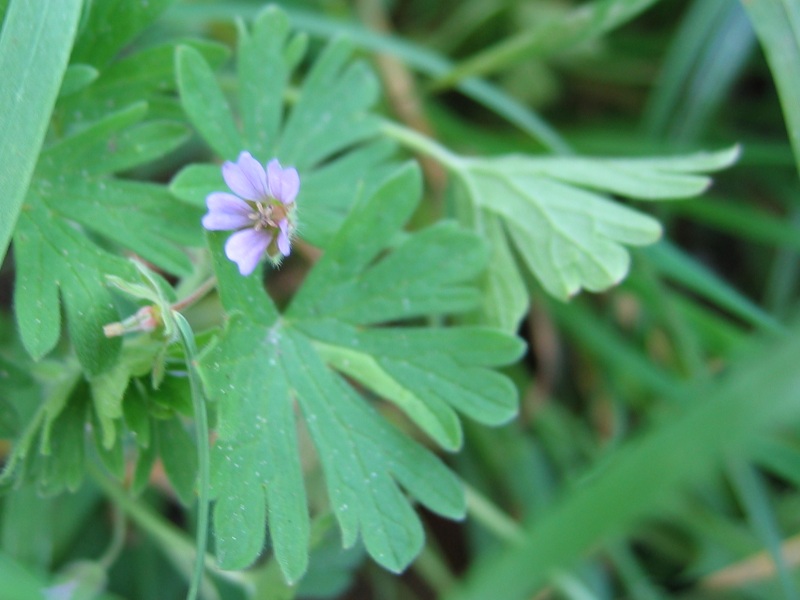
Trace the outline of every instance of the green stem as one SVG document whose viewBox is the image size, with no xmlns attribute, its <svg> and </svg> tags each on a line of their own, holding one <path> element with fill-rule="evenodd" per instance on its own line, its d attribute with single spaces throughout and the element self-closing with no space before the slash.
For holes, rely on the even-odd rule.
<svg viewBox="0 0 800 600">
<path fill-rule="evenodd" d="M 521 526 L 483 495 L 468 484 L 464 483 L 467 511 L 471 516 L 499 538 L 510 543 L 521 543 L 525 537 Z"/>
<path fill-rule="evenodd" d="M 454 586 L 456 580 L 438 549 L 429 541 L 422 549 L 412 566 L 414 570 L 431 588 L 435 592 L 437 597 L 441 597 Z"/>
<path fill-rule="evenodd" d="M 186 535 L 159 515 L 129 495 L 125 489 L 105 475 L 103 471 L 90 461 L 86 466 L 89 474 L 105 495 L 127 515 L 136 525 L 153 539 L 180 571 L 188 577 L 190 573 L 192 556 L 196 554 L 201 556 L 206 568 L 219 577 L 241 588 L 249 595 L 253 590 L 252 577 L 245 573 L 218 569 L 212 556 L 200 554 Z"/>
<path fill-rule="evenodd" d="M 462 165 L 463 159 L 432 139 L 412 129 L 391 121 L 384 120 L 381 126 L 382 132 L 389 137 L 394 139 L 404 146 L 410 149 L 433 158 L 438 161 L 447 168 L 457 173 L 463 168 Z"/>
<path fill-rule="evenodd" d="M 99 565 L 106 571 L 108 571 L 120 555 L 124 547 L 126 523 L 124 513 L 119 505 L 115 503 L 112 506 L 112 537 L 108 547 L 98 561 Z"/>
<path fill-rule="evenodd" d="M 195 567 L 187 600 L 195 600 L 202 580 L 207 542 L 209 513 L 210 465 L 209 433 L 205 399 L 202 384 L 197 373 L 196 362 L 197 351 L 193 333 L 190 326 L 186 320 L 180 313 L 173 311 L 172 316 L 175 320 L 179 329 L 186 356 L 187 370 L 188 370 L 196 425 L 198 464 L 198 520 L 196 536 L 196 552 Z"/>
<path fill-rule="evenodd" d="M 216 286 L 217 281 L 215 276 L 211 276 L 205 280 L 194 290 L 187 296 L 171 305 L 171 309 L 174 311 L 181 311 L 187 308 L 199 300 L 209 292 Z"/>
</svg>

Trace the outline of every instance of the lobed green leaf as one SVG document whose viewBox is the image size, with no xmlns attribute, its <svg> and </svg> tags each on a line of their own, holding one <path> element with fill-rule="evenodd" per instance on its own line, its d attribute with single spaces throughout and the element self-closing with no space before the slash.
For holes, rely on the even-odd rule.
<svg viewBox="0 0 800 600">
<path fill-rule="evenodd" d="M 625 245 L 642 246 L 658 241 L 662 228 L 655 219 L 615 202 L 596 192 L 607 192 L 639 199 L 659 200 L 689 197 L 704 192 L 711 180 L 700 173 L 728 167 L 738 157 L 739 149 L 735 147 L 725 151 L 664 158 L 609 159 L 509 156 L 484 159 L 464 159 L 444 153 L 444 159 L 460 178 L 471 206 L 459 214 L 462 221 L 492 236 L 497 273 L 489 274 L 484 283 L 485 298 L 482 311 L 484 321 L 514 329 L 524 311 L 519 273 L 515 274 L 514 257 L 505 243 L 497 244 L 504 232 L 527 268 L 552 296 L 565 300 L 582 290 L 601 291 L 620 282 L 628 274 L 630 258 Z M 497 309 L 490 303 L 489 298 L 497 298 Z"/>
<path fill-rule="evenodd" d="M 409 166 L 400 169 L 371 196 L 358 203 L 281 318 L 254 278 L 242 278 L 220 251 L 221 236 L 214 236 L 216 270 L 224 307 L 233 315 L 221 340 L 201 362 L 210 395 L 218 401 L 218 443 L 214 452 L 215 527 L 219 557 L 225 566 L 242 567 L 253 561 L 264 545 L 262 521 L 266 518 L 276 558 L 288 580 L 293 581 L 306 569 L 308 522 L 293 405 L 298 406 L 324 471 L 331 507 L 339 523 L 346 548 L 362 538 L 369 554 L 389 570 L 402 571 L 422 547 L 423 529 L 399 486 L 433 511 L 455 519 L 463 515 L 464 501 L 457 479 L 434 456 L 390 425 L 337 371 L 349 375 L 394 402 L 445 448 L 455 449 L 462 441 L 455 409 L 483 422 L 506 421 L 516 410 L 516 391 L 505 378 L 485 368 L 515 359 L 521 350 L 520 344 L 502 333 L 481 328 L 443 329 L 441 335 L 415 328 L 362 330 L 363 326 L 400 318 L 463 310 L 476 300 L 469 284 L 486 257 L 478 238 L 445 224 L 405 236 L 398 233 L 417 205 L 421 189 L 419 171 Z M 436 300 L 427 299 L 411 282 L 408 264 L 426 264 L 418 274 Z M 390 300 L 407 279 L 408 305 Z M 438 249 L 456 245 L 468 260 L 455 260 Z M 392 251 L 385 251 L 392 239 L 403 239 Z"/>
<path fill-rule="evenodd" d="M 53 349 L 60 336 L 59 288 L 63 297 L 67 320 L 67 329 L 81 363 L 90 374 L 100 373 L 114 363 L 120 347 L 120 340 L 105 338 L 101 325 L 117 320 L 110 294 L 104 284 L 104 275 L 109 272 L 126 273 L 130 268 L 126 261 L 108 254 L 92 243 L 77 230 L 62 220 L 45 205 L 41 198 L 32 195 L 21 215 L 14 240 L 17 277 L 14 292 L 15 313 L 22 341 L 27 351 L 37 360 Z"/>
<path fill-rule="evenodd" d="M 213 149 L 220 155 L 229 159 L 235 159 L 243 148 L 243 142 L 232 117 L 229 104 L 218 84 L 212 70 L 199 51 L 187 46 L 180 46 L 175 53 L 177 79 L 182 105 L 189 119 Z"/>
<path fill-rule="evenodd" d="M 106 0 L 90 3 L 88 16 L 84 22 L 81 34 L 73 52 L 72 60 L 98 67 L 106 66 L 125 45 L 131 42 L 171 4 L 173 0 L 148 0 L 144 2 L 131 2 L 127 0 Z"/>
</svg>

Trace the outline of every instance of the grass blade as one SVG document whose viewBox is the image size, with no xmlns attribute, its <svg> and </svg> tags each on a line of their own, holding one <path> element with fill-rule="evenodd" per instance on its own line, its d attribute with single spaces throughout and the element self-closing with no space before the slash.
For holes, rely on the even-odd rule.
<svg viewBox="0 0 800 600">
<path fill-rule="evenodd" d="M 599 0 L 589 5 L 581 5 L 562 19 L 543 22 L 539 26 L 503 41 L 481 52 L 462 63 L 435 82 L 435 88 L 440 89 L 447 88 L 468 77 L 480 76 L 495 72 L 526 58 L 547 56 L 597 38 L 630 20 L 653 5 L 658 0 Z"/>
<path fill-rule="evenodd" d="M 694 261 L 679 249 L 663 241 L 642 251 L 652 262 L 661 275 L 685 287 L 754 326 L 773 333 L 785 333 L 784 327 L 771 315 L 737 291 L 699 263 Z"/>
<path fill-rule="evenodd" d="M 751 0 L 743 3 L 749 15 L 772 71 L 782 105 L 788 133 L 794 151 L 797 168 L 800 172 L 800 5 L 794 0 Z"/>
<path fill-rule="evenodd" d="M 39 2 L 16 1 L 10 4 L 0 36 L 0 70 L 4 82 L 0 89 L 0 166 L 0 235 L 0 262 L 5 255 L 11 235 L 35 167 L 70 54 L 82 5 L 82 0 L 43 0 Z"/>
<path fill-rule="evenodd" d="M 475 600 L 491 597 L 501 588 L 506 600 L 528 597 L 545 583 L 555 570 L 570 566 L 601 542 L 657 511 L 671 495 L 728 457 L 746 457 L 760 433 L 796 417 L 800 412 L 800 372 L 796 367 L 800 344 L 799 328 L 795 326 L 791 337 L 764 345 L 759 344 L 728 371 L 730 375 L 711 388 L 706 385 L 697 386 L 687 405 L 693 407 L 682 417 L 638 440 L 621 447 L 604 462 L 602 468 L 568 495 L 545 516 L 530 525 L 524 542 L 478 562 L 460 587 L 447 600 Z M 769 402 L 764 402 L 764 390 L 770 390 Z"/>
<path fill-rule="evenodd" d="M 655 138 L 688 143 L 700 137 L 712 114 L 728 96 L 731 87 L 745 66 L 756 40 L 747 16 L 739 5 L 728 0 L 698 0 L 692 6 L 674 40 L 663 69 L 663 73 L 647 108 L 645 116 L 645 126 L 649 134 Z"/>
</svg>

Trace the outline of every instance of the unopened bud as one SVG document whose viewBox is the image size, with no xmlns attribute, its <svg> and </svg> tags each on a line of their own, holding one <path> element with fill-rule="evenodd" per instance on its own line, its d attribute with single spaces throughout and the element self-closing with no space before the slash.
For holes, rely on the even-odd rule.
<svg viewBox="0 0 800 600">
<path fill-rule="evenodd" d="M 133 315 L 125 319 L 121 322 L 116 322 L 108 324 L 103 327 L 105 337 L 115 337 L 123 335 L 127 333 L 143 331 L 148 332 L 155 330 L 162 322 L 160 311 L 157 306 L 150 305 L 142 307 Z"/>
</svg>

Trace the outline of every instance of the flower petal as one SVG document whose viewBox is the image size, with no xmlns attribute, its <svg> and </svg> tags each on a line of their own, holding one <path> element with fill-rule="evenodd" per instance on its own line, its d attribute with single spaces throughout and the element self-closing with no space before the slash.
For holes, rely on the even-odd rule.
<svg viewBox="0 0 800 600">
<path fill-rule="evenodd" d="M 270 195 L 274 198 L 280 201 L 285 205 L 293 203 L 299 191 L 299 176 L 297 170 L 291 167 L 283 169 L 277 159 L 272 159 L 267 166 L 267 173 Z"/>
<path fill-rule="evenodd" d="M 242 198 L 255 201 L 265 199 L 268 195 L 269 189 L 267 185 L 266 173 L 262 165 L 248 152 L 244 151 L 240 153 L 236 163 L 226 161 L 222 167 L 223 178 L 231 190 Z"/>
<path fill-rule="evenodd" d="M 279 222 L 279 231 L 277 239 L 277 247 L 281 254 L 285 257 L 289 256 L 291 248 L 288 220 L 284 219 Z"/>
<path fill-rule="evenodd" d="M 225 252 L 227 257 L 231 260 L 237 263 L 240 274 L 246 276 L 251 274 L 255 269 L 261 258 L 266 250 L 272 239 L 272 234 L 264 230 L 257 231 L 249 228 L 237 232 L 230 236 L 225 245 Z"/>
<path fill-rule="evenodd" d="M 206 202 L 209 211 L 202 219 L 203 227 L 209 230 L 224 230 L 237 229 L 253 224 L 253 220 L 248 217 L 254 211 L 246 202 L 231 194 L 219 192 L 207 195 Z"/>
</svg>

